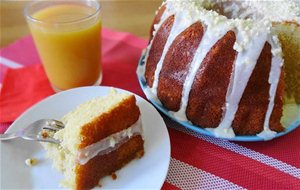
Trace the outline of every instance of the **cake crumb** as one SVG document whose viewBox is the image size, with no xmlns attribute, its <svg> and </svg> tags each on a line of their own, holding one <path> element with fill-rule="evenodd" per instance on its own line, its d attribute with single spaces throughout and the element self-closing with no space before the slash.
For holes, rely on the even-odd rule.
<svg viewBox="0 0 300 190">
<path fill-rule="evenodd" d="M 37 159 L 33 158 L 29 158 L 25 160 L 25 163 L 26 165 L 31 167 L 32 166 L 36 165 L 38 161 Z"/>
<path fill-rule="evenodd" d="M 142 150 L 136 153 L 137 158 L 142 158 L 144 155 L 144 150 Z"/>
<path fill-rule="evenodd" d="M 116 180 L 117 179 L 117 175 L 114 173 L 112 173 L 111 176 L 113 180 Z"/>
<path fill-rule="evenodd" d="M 48 132 L 44 131 L 43 130 L 41 136 L 44 138 L 48 138 L 49 136 Z"/>
<path fill-rule="evenodd" d="M 101 182 L 99 181 L 97 185 L 97 186 L 101 188 L 102 186 Z"/>
</svg>

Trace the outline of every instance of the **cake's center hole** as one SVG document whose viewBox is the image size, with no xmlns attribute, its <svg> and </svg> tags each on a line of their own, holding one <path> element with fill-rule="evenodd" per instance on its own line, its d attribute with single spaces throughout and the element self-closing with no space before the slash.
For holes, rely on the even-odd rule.
<svg viewBox="0 0 300 190">
<path fill-rule="evenodd" d="M 256 20 L 258 19 L 262 19 L 263 17 L 263 15 L 259 14 L 259 12 L 250 7 L 244 5 L 242 1 L 232 2 L 233 1 L 230 1 L 226 2 L 210 4 L 204 7 L 208 10 L 212 10 L 217 12 L 217 13 L 226 17 L 229 19 L 237 19 L 235 18 L 244 19 L 248 19 L 248 18 Z"/>
</svg>

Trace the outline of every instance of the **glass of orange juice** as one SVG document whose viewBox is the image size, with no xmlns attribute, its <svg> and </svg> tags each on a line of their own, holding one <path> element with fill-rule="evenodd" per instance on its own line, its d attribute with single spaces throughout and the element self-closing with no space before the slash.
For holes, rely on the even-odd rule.
<svg viewBox="0 0 300 190">
<path fill-rule="evenodd" d="M 95 0 L 50 0 L 48 1 L 34 1 L 27 5 L 24 12 L 27 21 L 46 73 L 53 88 L 56 92 L 76 87 L 94 85 L 99 85 L 102 79 L 101 54 L 101 29 L 100 6 L 99 2 Z"/>
</svg>

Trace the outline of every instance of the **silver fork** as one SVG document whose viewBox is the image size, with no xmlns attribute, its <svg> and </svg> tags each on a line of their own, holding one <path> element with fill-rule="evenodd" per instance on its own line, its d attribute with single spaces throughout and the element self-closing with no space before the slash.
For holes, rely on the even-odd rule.
<svg viewBox="0 0 300 190">
<path fill-rule="evenodd" d="M 0 134 L 0 140 L 8 140 L 16 138 L 22 138 L 28 140 L 33 140 L 37 141 L 48 142 L 58 144 L 60 144 L 60 141 L 48 135 L 49 133 L 47 132 L 55 132 L 59 130 L 64 128 L 64 124 L 61 122 L 56 120 L 50 119 L 42 119 L 34 122 L 29 125 L 21 130 L 14 133 Z"/>
</svg>

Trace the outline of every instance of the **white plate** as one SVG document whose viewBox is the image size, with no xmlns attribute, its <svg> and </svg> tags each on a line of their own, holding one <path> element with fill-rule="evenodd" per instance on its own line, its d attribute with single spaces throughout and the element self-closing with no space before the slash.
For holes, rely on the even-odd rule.
<svg viewBox="0 0 300 190">
<path fill-rule="evenodd" d="M 166 177 L 170 160 L 170 142 L 168 132 L 165 124 L 161 116 L 152 105 L 137 95 L 135 95 L 141 111 L 144 133 L 145 145 L 144 143 L 145 155 L 140 159 L 136 159 L 132 161 L 122 169 L 116 172 L 118 177 L 117 180 L 112 180 L 111 177 L 104 177 L 101 181 L 104 189 L 160 189 L 163 184 Z M 27 141 L 20 139 L 0 142 L 1 152 L 1 189 L 56 189 L 60 188 L 59 183 L 63 176 L 51 166 L 53 162 L 45 158 L 46 153 L 38 142 Z M 18 118 L 10 127 L 7 131 L 7 133 L 16 131 L 36 120 L 44 118 L 49 118 L 58 119 L 73 109 L 80 104 L 88 100 L 97 96 L 102 96 L 108 93 L 110 87 L 83 87 L 62 92 L 49 97 L 32 107 Z M 39 161 L 37 165 L 32 167 L 26 166 L 24 162 L 28 158 L 37 158 Z M 117 91 L 125 91 L 119 89 Z"/>
</svg>

